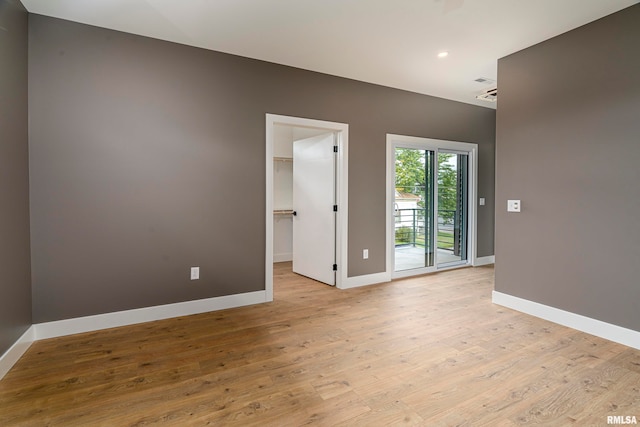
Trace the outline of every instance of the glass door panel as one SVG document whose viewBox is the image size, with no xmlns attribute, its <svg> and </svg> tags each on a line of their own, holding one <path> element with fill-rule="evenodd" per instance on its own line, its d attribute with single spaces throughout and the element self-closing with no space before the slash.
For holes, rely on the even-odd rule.
<svg viewBox="0 0 640 427">
<path fill-rule="evenodd" d="M 438 151 L 437 185 L 438 199 L 437 232 L 437 266 L 467 262 L 467 249 L 468 229 L 467 225 L 468 207 L 468 154 L 443 151 Z"/>
<path fill-rule="evenodd" d="M 394 198 L 395 272 L 434 266 L 435 238 L 434 227 L 435 151 L 411 148 L 395 147 L 395 189 Z"/>
</svg>

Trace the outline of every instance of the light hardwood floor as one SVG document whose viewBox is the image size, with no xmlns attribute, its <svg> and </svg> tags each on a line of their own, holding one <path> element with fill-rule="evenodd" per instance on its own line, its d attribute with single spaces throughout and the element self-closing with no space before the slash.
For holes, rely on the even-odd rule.
<svg viewBox="0 0 640 427">
<path fill-rule="evenodd" d="M 468 268 L 343 291 L 292 274 L 288 262 L 275 265 L 275 302 L 36 342 L 0 383 L 0 426 L 144 426 L 148 425 L 293 426 L 310 424 L 334 426 L 422 425 L 426 426 L 607 425 L 607 415 L 640 416 L 640 351 L 490 304 L 490 294 L 493 287 L 493 267 Z"/>
</svg>

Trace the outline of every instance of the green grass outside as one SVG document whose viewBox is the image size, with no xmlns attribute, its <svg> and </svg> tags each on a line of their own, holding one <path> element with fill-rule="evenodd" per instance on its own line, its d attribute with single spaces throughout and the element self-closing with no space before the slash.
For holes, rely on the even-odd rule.
<svg viewBox="0 0 640 427">
<path fill-rule="evenodd" d="M 396 229 L 395 242 L 396 245 L 408 244 L 413 243 L 412 231 L 411 227 L 401 227 Z M 438 248 L 452 250 L 454 246 L 454 237 L 453 233 L 441 231 L 438 231 L 437 240 L 437 244 Z M 416 246 L 425 247 L 425 240 L 424 235 L 418 235 L 415 239 Z"/>
</svg>

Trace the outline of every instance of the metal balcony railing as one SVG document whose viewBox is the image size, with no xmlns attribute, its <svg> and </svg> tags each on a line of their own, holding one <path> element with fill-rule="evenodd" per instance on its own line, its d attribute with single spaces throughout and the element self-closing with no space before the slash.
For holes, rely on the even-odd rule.
<svg viewBox="0 0 640 427">
<path fill-rule="evenodd" d="M 402 246 L 427 247 L 427 238 L 430 234 L 432 223 L 430 219 L 426 217 L 426 210 L 422 208 L 405 208 L 394 210 L 395 222 L 395 247 Z M 437 225 L 437 248 L 445 250 L 454 251 L 454 226 L 457 216 L 457 211 L 451 210 L 440 210 Z"/>
</svg>

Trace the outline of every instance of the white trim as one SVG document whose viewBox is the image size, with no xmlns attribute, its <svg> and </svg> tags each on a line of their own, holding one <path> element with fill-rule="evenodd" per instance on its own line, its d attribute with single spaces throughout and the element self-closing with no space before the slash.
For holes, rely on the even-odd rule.
<svg viewBox="0 0 640 427">
<path fill-rule="evenodd" d="M 265 201 L 266 217 L 266 221 L 265 238 L 266 242 L 265 259 L 265 289 L 267 301 L 273 301 L 273 264 L 274 260 L 273 251 L 273 201 L 274 197 L 273 192 L 274 181 L 273 158 L 274 133 L 273 122 L 267 113 L 266 120 L 266 142 L 265 146 L 266 156 L 266 174 L 265 181 L 266 197 Z"/>
<path fill-rule="evenodd" d="M 390 278 L 394 270 L 395 258 L 395 220 L 394 213 L 395 185 L 393 184 L 395 179 L 395 147 L 391 139 L 391 135 L 387 134 L 386 141 L 386 173 L 385 184 L 386 188 L 385 205 L 385 212 L 386 228 L 385 239 L 386 261 L 385 269 Z"/>
<path fill-rule="evenodd" d="M 273 137 L 273 128 L 275 124 L 281 124 L 291 126 L 325 129 L 337 133 L 338 156 L 337 173 L 338 186 L 337 190 L 338 210 L 336 236 L 336 256 L 338 267 L 336 278 L 336 287 L 342 288 L 347 279 L 348 203 L 348 124 L 272 114 L 266 114 L 266 189 L 265 212 L 266 221 L 265 284 L 267 301 L 273 301 L 273 264 L 274 260 L 273 247 Z"/>
<path fill-rule="evenodd" d="M 256 291 L 247 293 L 223 296 L 177 303 L 109 313 L 42 323 L 33 325 L 36 340 L 45 339 L 86 332 L 153 321 L 238 307 L 266 302 L 266 291 Z"/>
<path fill-rule="evenodd" d="M 25 332 L 0 358 L 0 381 L 29 348 L 35 340 L 35 330 L 33 326 L 30 326 Z"/>
<path fill-rule="evenodd" d="M 273 254 L 273 263 L 281 262 L 285 262 L 292 261 L 293 257 L 293 253 L 280 253 L 276 254 Z"/>
<path fill-rule="evenodd" d="M 391 277 L 386 271 L 381 273 L 377 273 L 358 276 L 352 277 L 348 277 L 346 281 L 344 281 L 340 287 L 340 289 L 347 289 L 376 284 L 383 283 L 391 281 Z"/>
<path fill-rule="evenodd" d="M 640 332 L 629 329 L 570 312 L 499 292 L 493 290 L 492 297 L 493 303 L 565 326 L 593 335 L 640 350 Z"/>
<path fill-rule="evenodd" d="M 477 266 L 477 224 L 476 201 L 478 174 L 478 144 L 452 141 L 392 134 L 387 134 L 386 144 L 386 270 L 392 278 L 399 278 L 430 273 L 468 265 Z M 437 253 L 435 266 L 395 272 L 394 267 L 395 254 L 393 242 L 395 225 L 394 221 L 393 202 L 395 191 L 394 181 L 395 171 L 395 147 L 403 147 L 439 151 L 464 153 L 469 155 L 469 175 L 470 183 L 468 191 L 468 256 L 466 262 L 457 263 L 449 265 L 437 265 Z M 437 181 L 434 189 L 437 195 Z M 437 212 L 437 199 L 434 204 Z"/>
<path fill-rule="evenodd" d="M 479 266 L 495 264 L 495 257 L 496 256 L 492 255 L 491 256 L 479 257 L 475 258 L 475 262 L 473 264 L 474 268 Z"/>
<path fill-rule="evenodd" d="M 338 144 L 339 148 L 337 169 L 337 198 L 339 207 L 336 234 L 336 258 L 338 262 L 338 269 L 337 273 L 336 286 L 341 285 L 347 281 L 348 253 L 348 169 L 348 147 L 349 129 L 348 124 L 340 124 L 340 131 L 338 135 Z"/>
<path fill-rule="evenodd" d="M 442 270 L 442 267 L 438 268 L 434 266 L 429 267 L 417 268 L 397 271 L 393 271 L 393 266 L 392 268 L 391 275 L 392 279 L 401 279 L 409 277 L 434 273 Z M 461 264 L 464 266 L 465 264 Z"/>
</svg>

